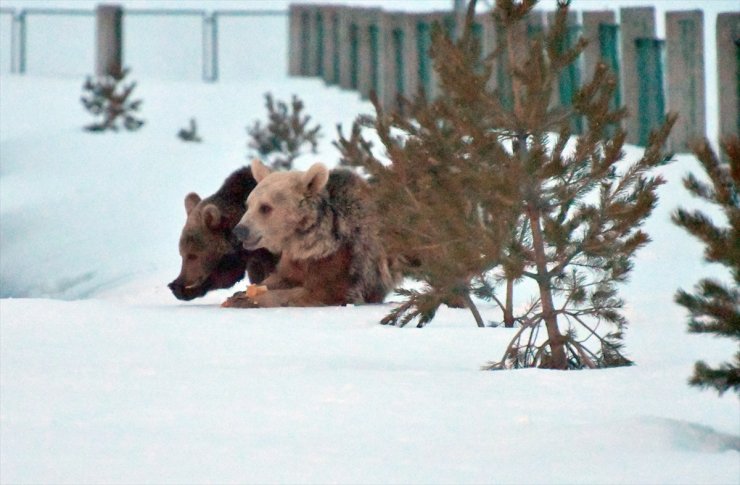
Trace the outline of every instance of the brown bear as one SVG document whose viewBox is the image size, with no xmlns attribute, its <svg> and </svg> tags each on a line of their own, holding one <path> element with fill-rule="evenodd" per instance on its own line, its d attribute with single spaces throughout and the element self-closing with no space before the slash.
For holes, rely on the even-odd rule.
<svg viewBox="0 0 740 485">
<path fill-rule="evenodd" d="M 202 200 L 196 193 L 189 193 L 185 198 L 185 206 L 187 217 L 179 242 L 179 249 L 182 259 L 182 265 L 180 275 L 168 285 L 175 297 L 182 300 L 190 300 L 205 295 L 209 290 L 228 288 L 244 278 L 245 270 L 251 283 L 258 283 L 265 279 L 275 268 L 278 258 L 265 249 L 246 250 L 233 233 L 234 227 L 245 212 L 245 202 L 247 197 L 257 184 L 249 167 L 243 167 L 230 175 L 216 193 Z"/>
<path fill-rule="evenodd" d="M 238 292 L 223 304 L 227 307 L 261 307 L 338 305 L 382 302 L 396 282 L 389 269 L 388 259 L 379 237 L 377 220 L 371 208 L 367 183 L 357 175 L 347 170 L 339 169 L 329 172 L 323 164 L 315 164 L 306 172 L 294 171 L 273 173 L 256 159 L 252 164 L 252 172 L 259 183 L 247 199 L 247 211 L 233 231 L 248 250 L 264 249 L 281 256 L 276 269 L 263 283 L 268 291 L 250 298 L 243 292 Z"/>
</svg>

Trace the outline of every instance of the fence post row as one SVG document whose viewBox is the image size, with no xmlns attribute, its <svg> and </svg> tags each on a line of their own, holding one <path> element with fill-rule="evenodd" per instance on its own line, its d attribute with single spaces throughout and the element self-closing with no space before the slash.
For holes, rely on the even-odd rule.
<svg viewBox="0 0 740 485">
<path fill-rule="evenodd" d="M 700 10 L 666 12 L 666 41 L 656 39 L 655 7 L 620 8 L 618 24 L 614 10 L 584 11 L 579 25 L 577 12 L 570 12 L 568 19 L 568 35 L 560 49 L 572 47 L 581 34 L 590 40 L 580 62 L 569 66 L 561 74 L 558 84 L 557 103 L 568 107 L 584 79 L 592 76 L 597 63 L 604 62 L 615 76 L 616 87 L 612 103 L 614 108 L 624 104 L 631 115 L 623 121 L 628 143 L 645 145 L 651 131 L 664 121 L 666 110 L 680 112 L 679 120 L 669 139 L 669 148 L 674 151 L 685 151 L 692 140 L 706 135 L 706 111 L 703 14 Z M 365 98 L 371 89 L 376 90 L 383 108 L 396 108 L 397 95 L 411 96 L 421 87 L 431 98 L 439 94 L 439 84 L 430 56 L 432 24 L 437 21 L 453 37 L 459 34 L 460 21 L 455 12 L 411 13 L 384 13 L 377 10 L 346 7 L 321 7 L 304 4 L 291 7 L 290 43 L 292 75 L 316 76 L 315 58 L 305 44 L 312 41 L 316 30 L 306 19 L 314 12 L 321 12 L 322 72 L 327 83 L 358 91 Z M 740 69 L 740 13 L 728 13 L 717 16 L 717 35 L 720 135 L 737 134 L 740 130 Z M 477 14 L 473 33 L 479 39 L 483 57 L 507 41 L 518 43 L 539 36 L 554 19 L 554 15 L 534 10 L 520 30 L 510 32 L 508 40 L 502 37 L 503 31 L 488 14 Z M 511 70 L 506 56 L 499 56 L 488 88 L 499 91 L 504 106 L 512 107 L 513 99 Z M 572 126 L 575 133 L 582 133 L 585 127 L 584 119 L 576 118 Z"/>
</svg>

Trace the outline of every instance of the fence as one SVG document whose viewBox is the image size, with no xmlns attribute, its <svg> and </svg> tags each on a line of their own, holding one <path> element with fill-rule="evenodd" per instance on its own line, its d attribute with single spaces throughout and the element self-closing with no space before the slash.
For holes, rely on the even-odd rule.
<svg viewBox="0 0 740 485">
<path fill-rule="evenodd" d="M 615 11 L 584 11 L 581 15 L 571 12 L 566 43 L 573 43 L 580 34 L 592 40 L 579 61 L 564 71 L 559 80 L 557 92 L 560 103 L 568 105 L 582 80 L 590 76 L 597 62 L 604 60 L 617 75 L 619 84 L 614 105 L 625 105 L 633 116 L 625 120 L 629 143 L 644 145 L 651 130 L 662 122 L 668 110 L 681 114 L 669 140 L 670 150 L 685 151 L 690 140 L 706 135 L 706 100 L 704 54 L 704 19 L 702 11 L 666 12 L 666 40 L 656 39 L 654 7 L 620 8 L 620 24 L 616 23 Z M 432 97 L 440 93 L 429 55 L 431 25 L 438 21 L 451 35 L 455 34 L 460 22 L 453 12 L 414 14 L 386 12 L 376 9 L 301 4 L 291 6 L 289 14 L 289 74 L 296 76 L 319 76 L 329 83 L 356 90 L 365 97 L 375 90 L 382 107 L 395 109 L 398 95 L 411 96 L 421 87 Z M 717 35 L 720 136 L 740 133 L 739 95 L 740 85 L 740 13 L 726 13 L 717 17 Z M 488 13 L 476 16 L 473 33 L 480 38 L 484 53 L 493 52 L 500 31 Z M 522 39 L 535 36 L 554 20 L 553 13 L 533 11 L 518 34 Z M 500 57 L 490 84 L 501 92 L 504 103 L 511 101 L 511 81 L 505 59 Z M 575 132 L 583 130 L 583 120 L 573 119 Z"/>
<path fill-rule="evenodd" d="M 221 79 L 241 79 L 258 75 L 274 77 L 285 75 L 287 11 L 265 10 L 165 10 L 123 9 L 122 14 L 123 36 L 123 64 L 133 68 L 137 75 L 184 80 L 200 79 L 211 82 Z M 0 72 L 4 73 L 83 76 L 94 72 L 96 51 L 96 11 L 79 9 L 40 9 L 31 8 L 22 10 L 0 9 Z M 258 59 L 242 55 L 243 45 L 258 38 L 268 55 Z"/>
</svg>

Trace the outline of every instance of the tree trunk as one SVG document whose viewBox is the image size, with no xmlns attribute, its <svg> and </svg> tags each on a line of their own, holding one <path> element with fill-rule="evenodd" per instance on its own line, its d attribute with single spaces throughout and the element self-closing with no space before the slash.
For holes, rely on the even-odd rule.
<svg viewBox="0 0 740 485">
<path fill-rule="evenodd" d="M 481 328 L 485 327 L 485 324 L 476 306 L 472 300 L 470 296 L 469 292 L 466 292 L 463 298 L 465 303 L 465 307 L 469 309 L 473 315 L 476 322 L 477 326 Z"/>
<path fill-rule="evenodd" d="M 513 292 L 514 282 L 513 278 L 507 278 L 505 308 L 504 306 L 503 312 L 504 324 L 506 328 L 512 328 L 515 322 L 513 312 Z"/>
<path fill-rule="evenodd" d="M 550 279 L 547 272 L 547 263 L 545 251 L 545 244 L 541 230 L 539 209 L 528 203 L 526 210 L 531 225 L 533 247 L 535 255 L 535 263 L 538 276 L 537 280 L 540 293 L 543 319 L 548 333 L 549 343 L 551 350 L 551 359 L 548 368 L 567 370 L 567 359 L 565 351 L 565 340 L 558 327 L 550 284 Z"/>
</svg>

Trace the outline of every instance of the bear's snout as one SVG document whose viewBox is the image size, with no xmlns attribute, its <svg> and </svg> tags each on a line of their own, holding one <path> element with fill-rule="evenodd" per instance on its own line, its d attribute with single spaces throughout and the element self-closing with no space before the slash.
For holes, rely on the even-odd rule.
<svg viewBox="0 0 740 485">
<path fill-rule="evenodd" d="M 246 225 L 240 224 L 239 224 L 234 227 L 233 231 L 238 240 L 242 241 L 246 241 L 249 237 L 250 233 L 249 229 Z"/>
</svg>

